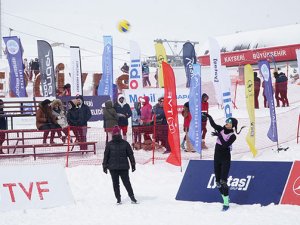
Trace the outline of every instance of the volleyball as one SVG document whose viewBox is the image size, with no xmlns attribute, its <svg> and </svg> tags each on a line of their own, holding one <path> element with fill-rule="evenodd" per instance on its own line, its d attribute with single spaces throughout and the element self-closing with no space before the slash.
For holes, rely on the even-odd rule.
<svg viewBox="0 0 300 225">
<path fill-rule="evenodd" d="M 128 21 L 126 20 L 121 20 L 118 24 L 118 29 L 121 33 L 125 33 L 129 31 L 130 29 L 130 25 Z"/>
</svg>

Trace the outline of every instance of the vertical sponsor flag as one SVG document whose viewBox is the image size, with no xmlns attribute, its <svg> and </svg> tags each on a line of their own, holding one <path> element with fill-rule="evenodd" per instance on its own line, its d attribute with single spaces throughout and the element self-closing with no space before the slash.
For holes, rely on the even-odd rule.
<svg viewBox="0 0 300 225">
<path fill-rule="evenodd" d="M 190 129 L 188 133 L 191 143 L 196 151 L 201 154 L 202 148 L 201 144 L 202 140 L 202 127 L 201 116 L 202 112 L 201 95 L 201 66 L 198 64 L 194 64 L 192 69 L 191 72 L 190 93 L 189 94 L 189 107 L 192 118 L 190 123 L 190 127 L 194 129 Z"/>
<path fill-rule="evenodd" d="M 26 89 L 24 77 L 24 72 L 22 54 L 23 50 L 20 39 L 18 37 L 14 36 L 11 36 L 7 37 L 3 37 L 6 47 L 7 57 L 10 69 L 9 89 L 12 95 L 12 96 L 19 97 L 26 97 Z"/>
<path fill-rule="evenodd" d="M 300 49 L 297 49 L 296 52 L 297 59 L 298 69 L 298 74 L 300 74 Z"/>
<path fill-rule="evenodd" d="M 191 42 L 186 42 L 183 46 L 183 61 L 185 69 L 186 75 L 186 79 L 187 79 L 186 83 L 186 87 L 190 87 L 191 78 L 192 74 L 193 64 L 195 64 L 197 60 L 196 61 L 196 56 L 194 46 Z"/>
<path fill-rule="evenodd" d="M 269 61 L 263 60 L 261 61 L 259 61 L 258 64 L 260 72 L 262 75 L 265 82 L 265 93 L 269 107 L 270 112 L 271 122 L 269 130 L 267 134 L 268 138 L 272 141 L 274 142 L 278 142 L 277 125 L 275 108 L 273 94 L 272 80 L 271 77 L 270 66 L 268 62 Z"/>
<path fill-rule="evenodd" d="M 211 75 L 213 80 L 214 88 L 216 96 L 217 101 L 219 105 L 222 105 L 222 101 L 221 86 L 220 81 L 221 65 L 220 48 L 218 43 L 217 40 L 211 37 L 212 38 L 209 38 L 210 59 L 210 63 Z"/>
<path fill-rule="evenodd" d="M 139 46 L 135 41 L 130 41 L 130 61 L 129 80 L 129 89 L 136 89 L 141 88 L 143 87 L 142 82 L 142 77 L 141 58 L 141 54 Z"/>
<path fill-rule="evenodd" d="M 164 76 L 162 66 L 162 62 L 167 62 L 167 58 L 165 49 L 162 43 L 157 43 L 156 42 L 155 47 L 157 62 L 159 67 L 158 72 L 158 81 L 159 87 L 164 87 Z"/>
<path fill-rule="evenodd" d="M 70 46 L 71 63 L 71 67 L 70 72 L 71 70 L 71 94 L 72 96 L 81 95 L 83 94 L 82 85 L 82 78 L 81 61 L 80 48 L 76 46 Z"/>
<path fill-rule="evenodd" d="M 180 143 L 179 128 L 178 117 L 177 104 L 176 91 L 175 78 L 174 73 L 170 65 L 165 62 L 162 62 L 162 66 L 164 77 L 164 110 L 166 117 L 168 125 L 168 141 L 170 145 L 171 149 L 171 152 L 167 160 L 168 163 L 178 166 L 181 166 L 181 160 Z"/>
<path fill-rule="evenodd" d="M 256 156 L 257 152 L 257 150 L 255 146 L 255 137 L 256 133 L 255 126 L 255 119 L 254 100 L 254 75 L 253 70 L 250 64 L 246 64 L 244 68 L 245 82 L 245 90 L 246 104 L 249 117 L 250 121 L 250 127 L 248 131 L 248 133 L 246 137 L 246 141 L 254 157 Z"/>
<path fill-rule="evenodd" d="M 98 96 L 101 95 L 109 95 L 113 100 L 113 54 L 112 37 L 110 36 L 103 36 L 104 42 L 104 47 L 102 59 L 102 71 L 103 69 L 102 76 L 98 89 Z"/>
<path fill-rule="evenodd" d="M 55 74 L 53 57 L 53 53 L 51 45 L 47 42 L 43 40 L 39 40 L 37 41 L 38 53 L 39 63 L 40 69 L 41 83 L 43 95 L 45 97 L 55 97 L 56 95 L 56 85 Z"/>
<path fill-rule="evenodd" d="M 232 117 L 232 109 L 231 90 L 231 82 L 230 77 L 228 73 L 227 69 L 225 66 L 221 66 L 220 69 L 219 75 L 219 79 L 222 95 L 222 102 L 226 119 Z"/>
</svg>

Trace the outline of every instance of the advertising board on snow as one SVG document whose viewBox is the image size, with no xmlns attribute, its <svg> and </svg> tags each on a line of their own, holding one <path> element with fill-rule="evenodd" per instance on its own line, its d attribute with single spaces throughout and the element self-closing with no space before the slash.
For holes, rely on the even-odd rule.
<svg viewBox="0 0 300 225">
<path fill-rule="evenodd" d="M 293 162 L 289 162 L 237 161 L 232 161 L 228 181 L 230 200 L 231 202 L 241 204 L 256 204 L 267 205 L 272 203 L 279 204 L 300 204 L 300 162 L 297 162 L 294 167 L 294 171 L 290 173 Z M 212 160 L 191 160 L 187 168 L 176 197 L 177 200 L 212 202 L 220 202 L 221 196 L 217 188 L 216 183 Z M 285 189 L 286 182 L 288 184 Z"/>
<path fill-rule="evenodd" d="M 21 209 L 38 208 L 47 208 L 75 203 L 74 202 L 73 197 L 70 190 L 64 168 L 59 165 L 38 165 L 34 166 L 23 166 L 5 167 L 1 167 L 0 172 L 0 211 L 5 211 Z"/>
</svg>

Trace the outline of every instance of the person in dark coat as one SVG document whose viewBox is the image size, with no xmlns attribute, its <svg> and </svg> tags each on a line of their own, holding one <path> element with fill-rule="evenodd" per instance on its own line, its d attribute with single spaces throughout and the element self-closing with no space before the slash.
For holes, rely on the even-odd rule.
<svg viewBox="0 0 300 225">
<path fill-rule="evenodd" d="M 110 172 L 113 184 L 114 193 L 117 200 L 117 204 L 121 204 L 121 198 L 119 180 L 120 176 L 122 181 L 125 187 L 130 198 L 132 203 L 137 203 L 134 194 L 130 181 L 129 174 L 129 170 L 130 168 L 128 160 L 129 159 L 131 167 L 133 173 L 136 169 L 136 165 L 133 151 L 130 144 L 126 141 L 122 139 L 121 132 L 119 126 L 114 126 L 112 134 L 112 140 L 108 142 L 105 148 L 103 162 L 103 172 L 107 174 L 108 169 Z"/>
<path fill-rule="evenodd" d="M 77 108 L 74 102 L 72 100 L 68 102 L 67 120 L 67 122 L 69 125 L 71 130 L 72 130 L 77 141 L 79 141 L 80 137 L 79 138 L 79 133 L 77 127 L 78 127 L 80 123 L 79 114 L 79 108 Z"/>
<path fill-rule="evenodd" d="M 118 125 L 118 116 L 114 107 L 113 108 L 113 103 L 111 100 L 107 100 L 104 104 L 105 104 L 105 107 L 103 109 L 103 115 L 104 125 L 104 129 L 107 135 L 107 141 L 110 141 L 112 138 L 112 131 L 114 126 Z"/>
<path fill-rule="evenodd" d="M 129 65 L 128 67 L 127 63 L 123 63 L 125 64 L 121 67 L 121 71 L 127 74 L 129 73 Z"/>
<path fill-rule="evenodd" d="M 289 102 L 287 96 L 287 88 L 288 80 L 286 74 L 282 72 L 278 73 L 278 71 L 276 70 L 274 71 L 275 85 L 275 96 L 277 107 L 280 107 L 280 100 L 282 103 L 282 107 L 289 106 Z"/>
<path fill-rule="evenodd" d="M 155 139 L 157 142 L 161 141 L 161 145 L 166 148 L 165 152 L 162 153 L 165 154 L 172 152 L 168 141 L 168 126 L 166 118 L 164 111 L 163 104 L 164 106 L 164 97 L 160 97 L 159 99 L 158 97 L 158 102 L 153 108 L 153 112 L 156 118 L 155 131 L 156 129 L 156 135 Z"/>
<path fill-rule="evenodd" d="M 132 112 L 128 103 L 127 104 L 124 95 L 120 94 L 118 97 L 117 102 L 114 106 L 115 109 L 119 118 L 118 119 L 118 126 L 121 128 L 124 141 L 125 140 L 127 140 L 128 121 L 128 119 L 132 116 Z"/>
<path fill-rule="evenodd" d="M 77 103 L 76 107 L 78 108 L 78 114 L 79 118 L 78 131 L 79 142 L 86 142 L 87 140 L 87 123 L 90 119 L 92 115 L 91 112 L 90 108 L 84 103 L 84 100 L 82 95 L 80 95 L 76 97 Z M 80 145 L 80 150 L 87 150 L 88 146 L 84 144 Z"/>
<path fill-rule="evenodd" d="M 259 109 L 259 103 L 258 99 L 260 91 L 261 81 L 261 79 L 256 75 L 258 75 L 257 72 L 254 72 L 254 105 L 256 109 Z"/>
<path fill-rule="evenodd" d="M 0 145 L 1 147 L 5 140 L 5 131 L 3 130 L 7 130 L 7 119 L 8 118 L 4 117 L 4 112 L 3 108 L 4 104 L 2 99 L 0 99 Z M 0 150 L 0 154 L 4 154 L 4 153 L 1 148 Z"/>
<path fill-rule="evenodd" d="M 217 137 L 215 148 L 214 157 L 214 170 L 216 181 L 217 187 L 222 195 L 223 201 L 223 211 L 226 211 L 229 207 L 229 188 L 227 184 L 227 181 L 230 168 L 231 160 L 231 154 L 232 144 L 236 141 L 236 137 L 235 133 L 239 134 L 244 127 L 241 128 L 239 132 L 237 132 L 238 120 L 234 118 L 228 118 L 224 126 L 217 125 L 209 114 L 206 114 L 209 120 L 210 124 L 215 130 L 212 135 Z M 234 129 L 236 130 L 234 134 Z"/>
</svg>

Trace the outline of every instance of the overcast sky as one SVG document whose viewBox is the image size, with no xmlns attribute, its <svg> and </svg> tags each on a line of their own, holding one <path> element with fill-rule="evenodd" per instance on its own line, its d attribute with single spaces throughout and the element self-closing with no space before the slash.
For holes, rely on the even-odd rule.
<svg viewBox="0 0 300 225">
<path fill-rule="evenodd" d="M 250 1 L 232 0 L 183 0 L 104 0 L 50 0 L 46 1 L 40 0 L 2 0 L 2 36 L 9 36 L 9 28 L 13 29 L 10 34 L 20 36 L 24 49 L 24 57 L 32 58 L 37 56 L 36 40 L 43 39 L 50 43 L 57 42 L 63 43 L 68 46 L 73 45 L 82 47 L 82 57 L 94 62 L 101 60 L 102 49 L 103 45 L 102 40 L 103 35 L 113 35 L 115 63 L 121 65 L 123 60 L 128 58 L 129 40 L 134 40 L 139 43 L 143 56 L 149 56 L 154 55 L 154 40 L 158 38 L 179 41 L 192 40 L 203 44 L 209 36 L 218 36 L 231 34 L 237 31 L 246 31 L 300 23 L 299 11 L 300 5 L 299 0 L 254 0 Z M 120 33 L 117 29 L 117 22 L 122 19 L 127 19 L 131 25 L 130 33 Z M 54 47 L 55 58 L 67 58 L 69 53 L 61 47 Z M 171 44 L 174 51 L 178 53 L 183 45 L 178 43 L 177 49 Z M 166 51 L 170 53 L 170 48 L 165 44 Z"/>
</svg>

